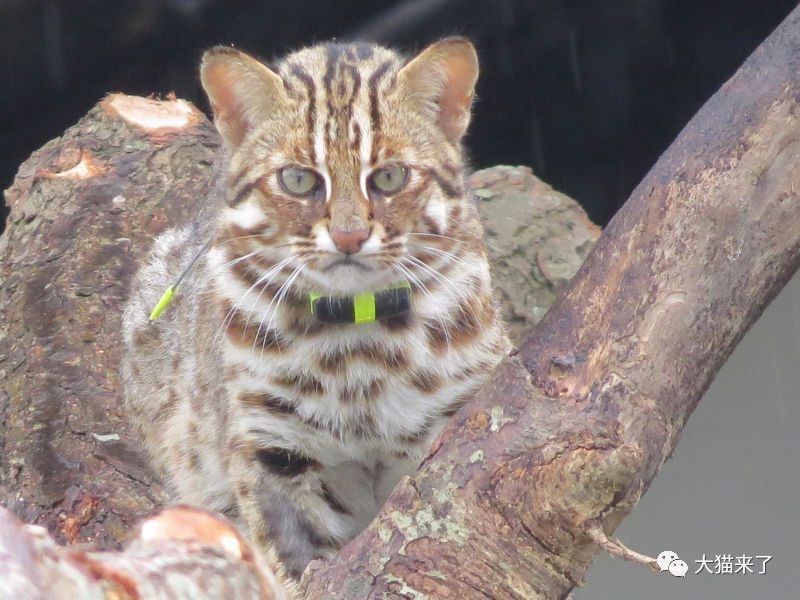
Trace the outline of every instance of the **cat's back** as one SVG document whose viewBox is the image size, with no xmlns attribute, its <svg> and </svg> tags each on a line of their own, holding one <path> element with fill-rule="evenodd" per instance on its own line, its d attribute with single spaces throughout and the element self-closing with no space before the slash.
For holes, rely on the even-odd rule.
<svg viewBox="0 0 800 600">
<path fill-rule="evenodd" d="M 196 269 L 192 269 L 182 283 L 172 303 L 157 320 L 150 321 L 150 314 L 167 289 L 190 263 L 204 244 L 204 235 L 194 224 L 185 227 L 169 229 L 157 237 L 138 271 L 132 279 L 122 321 L 123 357 L 121 368 L 126 409 L 127 413 L 141 432 L 148 451 L 158 463 L 162 462 L 161 451 L 170 445 L 169 435 L 170 417 L 184 410 L 180 405 L 189 392 L 183 382 L 199 365 L 187 363 L 187 357 L 194 359 L 201 296 L 195 293 L 198 284 Z"/>
<path fill-rule="evenodd" d="M 196 292 L 201 286 L 203 261 L 191 264 L 213 233 L 215 225 L 215 216 L 219 213 L 224 186 L 224 174 L 229 158 L 223 148 L 218 153 L 209 181 L 209 194 L 197 200 L 195 218 L 187 224 L 168 229 L 155 237 L 146 253 L 142 254 L 139 268 L 131 280 L 122 319 L 123 357 L 121 369 L 127 412 L 141 426 L 158 418 L 157 410 L 174 401 L 174 384 L 182 357 L 193 349 L 199 305 Z M 149 317 L 165 292 L 182 272 L 191 265 L 189 270 L 172 302 L 158 319 L 151 321 Z M 164 399 L 165 394 L 173 397 Z"/>
</svg>

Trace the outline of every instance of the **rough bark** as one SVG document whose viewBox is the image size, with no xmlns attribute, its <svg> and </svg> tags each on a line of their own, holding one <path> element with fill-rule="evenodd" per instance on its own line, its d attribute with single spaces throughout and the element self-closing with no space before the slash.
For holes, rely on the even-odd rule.
<svg viewBox="0 0 800 600">
<path fill-rule="evenodd" d="M 578 204 L 534 176 L 528 168 L 502 166 L 475 172 L 470 179 L 480 201 L 478 205 L 487 240 L 492 270 L 493 282 L 501 301 L 512 342 L 517 346 L 555 300 L 557 294 L 575 274 L 600 234 L 599 228 L 590 221 Z"/>
<path fill-rule="evenodd" d="M 415 476 L 400 483 L 370 528 L 344 548 L 337 558 L 308 572 L 307 589 L 314 598 L 563 598 L 583 580 L 604 534 L 611 533 L 637 502 L 672 451 L 688 416 L 739 339 L 798 267 L 800 247 L 800 13 L 798 7 L 697 114 L 638 187 L 602 235 L 566 291 L 515 354 L 507 359 L 477 396 L 455 416 Z"/>
<path fill-rule="evenodd" d="M 118 95 L 106 99 L 63 135 L 45 146 L 23 164 L 13 185 L 5 194 L 12 213 L 0 245 L 0 501 L 25 521 L 46 526 L 59 542 L 93 542 L 103 548 L 120 548 L 134 523 L 168 500 L 153 477 L 122 414 L 118 368 L 120 357 L 119 321 L 130 277 L 155 234 L 172 225 L 184 223 L 192 214 L 197 199 L 206 193 L 218 137 L 203 115 L 182 100 L 156 101 Z M 552 190 L 523 167 L 496 167 L 473 175 L 499 283 L 518 340 L 523 329 L 542 315 L 555 296 L 555 291 L 576 271 L 599 232 L 574 201 Z"/>
<path fill-rule="evenodd" d="M 47 144 L 22 165 L 14 183 L 5 195 L 10 211 L 7 230 L 0 241 L 0 424 L 0 501 L 27 522 L 46 526 L 62 542 L 92 541 L 106 548 L 118 548 L 137 520 L 167 500 L 137 451 L 122 413 L 118 367 L 121 349 L 120 318 L 129 280 L 152 236 L 170 224 L 187 220 L 192 213 L 192 200 L 203 193 L 217 141 L 204 116 L 184 102 L 158 103 L 119 96 L 107 98 L 61 137 Z"/>
<path fill-rule="evenodd" d="M 137 600 L 161 598 L 193 600 L 206 597 L 229 600 L 286 600 L 275 576 L 261 557 L 231 524 L 218 516 L 188 507 L 170 508 L 142 523 L 125 552 L 95 552 L 76 546 L 58 547 L 43 527 L 22 524 L 7 511 L 0 507 L 0 597 L 30 600 Z"/>
<path fill-rule="evenodd" d="M 741 336 L 800 263 L 800 114 L 800 11 L 799 7 L 702 109 L 638 187 L 600 239 L 558 303 L 476 397 L 451 422 L 416 475 L 401 482 L 373 524 L 329 563 L 313 563 L 303 584 L 311 598 L 563 598 L 582 581 L 599 544 L 633 508 L 673 449 L 689 414 Z M 28 497 L 38 499 L 31 515 L 46 523 L 59 513 L 84 523 L 84 505 L 106 507 L 103 522 L 88 520 L 84 529 L 106 544 L 118 541 L 104 526 L 112 515 L 139 513 L 160 501 L 155 484 L 116 489 L 121 470 L 131 482 L 147 478 L 120 455 L 103 455 L 109 421 L 125 429 L 115 403 L 116 320 L 130 270 L 147 239 L 166 223 L 185 220 L 192 203 L 181 204 L 206 183 L 190 140 L 204 137 L 210 158 L 214 139 L 191 108 L 185 114 L 197 124 L 146 130 L 127 113 L 124 126 L 111 123 L 120 116 L 107 101 L 77 127 L 87 136 L 79 154 L 56 141 L 36 154 L 9 194 L 14 230 L 0 250 L 6 280 L 0 300 L 6 387 L 2 418 L 11 429 L 30 432 L 30 448 L 20 438 L 5 442 L 4 455 L 14 457 L 2 485 L 14 493 L 15 509 L 25 515 Z M 89 456 L 100 488 L 79 470 Z M 126 492 L 139 493 L 137 509 L 127 513 Z M 38 500 L 49 496 L 58 513 Z M 103 489 L 100 499 L 82 492 Z M 64 442 L 82 436 L 83 445 Z M 76 490 L 67 504 L 64 491 Z"/>
</svg>

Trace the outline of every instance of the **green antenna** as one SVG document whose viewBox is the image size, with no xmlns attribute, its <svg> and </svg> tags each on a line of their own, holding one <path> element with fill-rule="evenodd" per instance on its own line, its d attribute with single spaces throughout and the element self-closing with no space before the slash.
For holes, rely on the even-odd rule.
<svg viewBox="0 0 800 600">
<path fill-rule="evenodd" d="M 171 285 L 166 289 L 149 315 L 149 321 L 152 322 L 159 318 L 164 311 L 169 307 L 178 291 L 179 286 L 185 276 L 191 269 L 210 246 L 212 241 L 210 238 L 198 251 L 192 258 L 190 262 L 181 272 Z"/>
</svg>

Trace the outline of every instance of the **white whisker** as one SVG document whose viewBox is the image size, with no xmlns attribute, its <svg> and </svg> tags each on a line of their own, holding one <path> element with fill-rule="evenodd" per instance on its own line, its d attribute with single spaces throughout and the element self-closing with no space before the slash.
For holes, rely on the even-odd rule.
<svg viewBox="0 0 800 600">
<path fill-rule="evenodd" d="M 404 259 L 410 260 L 414 264 L 423 269 L 436 279 L 436 280 L 450 288 L 451 291 L 458 297 L 460 293 L 459 289 L 451 279 L 442 274 L 437 270 L 412 255 L 407 255 Z"/>
<path fill-rule="evenodd" d="M 430 233 L 414 232 L 410 232 L 405 234 L 409 236 L 430 237 L 434 237 L 453 241 L 459 243 L 464 241 L 452 237 L 439 234 Z"/>
<path fill-rule="evenodd" d="M 434 315 L 444 333 L 447 349 L 445 360 L 448 365 L 448 368 L 452 367 L 452 344 L 448 328 L 441 312 L 435 310 L 438 304 L 433 295 L 424 283 L 409 269 L 400 263 L 395 263 L 393 266 L 397 268 L 415 285 L 426 295 L 430 302 L 434 311 Z"/>
<path fill-rule="evenodd" d="M 232 321 L 233 316 L 237 309 L 241 307 L 243 302 L 252 290 L 266 281 L 268 286 L 280 270 L 294 258 L 288 257 L 277 264 L 262 275 L 233 303 L 216 334 L 213 340 L 215 344 L 220 334 L 224 335 L 227 331 Z M 249 315 L 251 311 L 248 311 L 248 319 L 242 334 L 244 337 L 249 321 Z M 256 301 L 260 298 L 260 293 Z"/>
<path fill-rule="evenodd" d="M 461 258 L 457 256 L 453 253 L 442 249 L 436 248 L 429 246 L 423 246 L 414 244 L 414 247 L 418 248 L 444 258 L 457 262 L 465 267 L 469 267 L 468 263 L 467 263 Z"/>
<path fill-rule="evenodd" d="M 277 341 L 277 329 L 273 329 L 273 326 L 277 327 L 277 316 L 281 303 L 291 288 L 295 280 L 304 269 L 307 263 L 302 263 L 296 267 L 281 287 L 273 299 L 277 298 L 277 302 L 267 325 L 262 343 L 261 352 L 259 360 L 259 364 L 261 364 L 266 343 L 266 332 L 274 331 L 277 346 L 279 353 L 281 352 L 280 345 Z M 263 317 L 259 327 L 259 331 L 263 322 Z"/>
</svg>

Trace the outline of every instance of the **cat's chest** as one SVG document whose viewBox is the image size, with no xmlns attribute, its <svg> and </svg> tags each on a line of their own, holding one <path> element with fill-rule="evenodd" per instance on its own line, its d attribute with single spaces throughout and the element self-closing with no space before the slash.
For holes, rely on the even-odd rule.
<svg viewBox="0 0 800 600">
<path fill-rule="evenodd" d="M 338 327 L 306 337 L 285 335 L 287 342 L 279 351 L 263 352 L 257 348 L 230 348 L 224 354 L 226 366 L 232 374 L 228 386 L 233 404 L 246 404 L 243 413 L 252 421 L 251 428 L 280 433 L 285 436 L 311 435 L 318 440 L 334 439 L 362 447 L 366 453 L 373 441 L 379 439 L 382 446 L 397 446 L 399 452 L 412 439 L 427 437 L 434 421 L 443 416 L 448 406 L 471 387 L 473 378 L 459 375 L 471 361 L 468 353 L 453 351 L 445 357 L 438 355 L 431 349 L 423 322 L 411 324 L 401 332 L 391 330 L 379 323 Z"/>
</svg>

